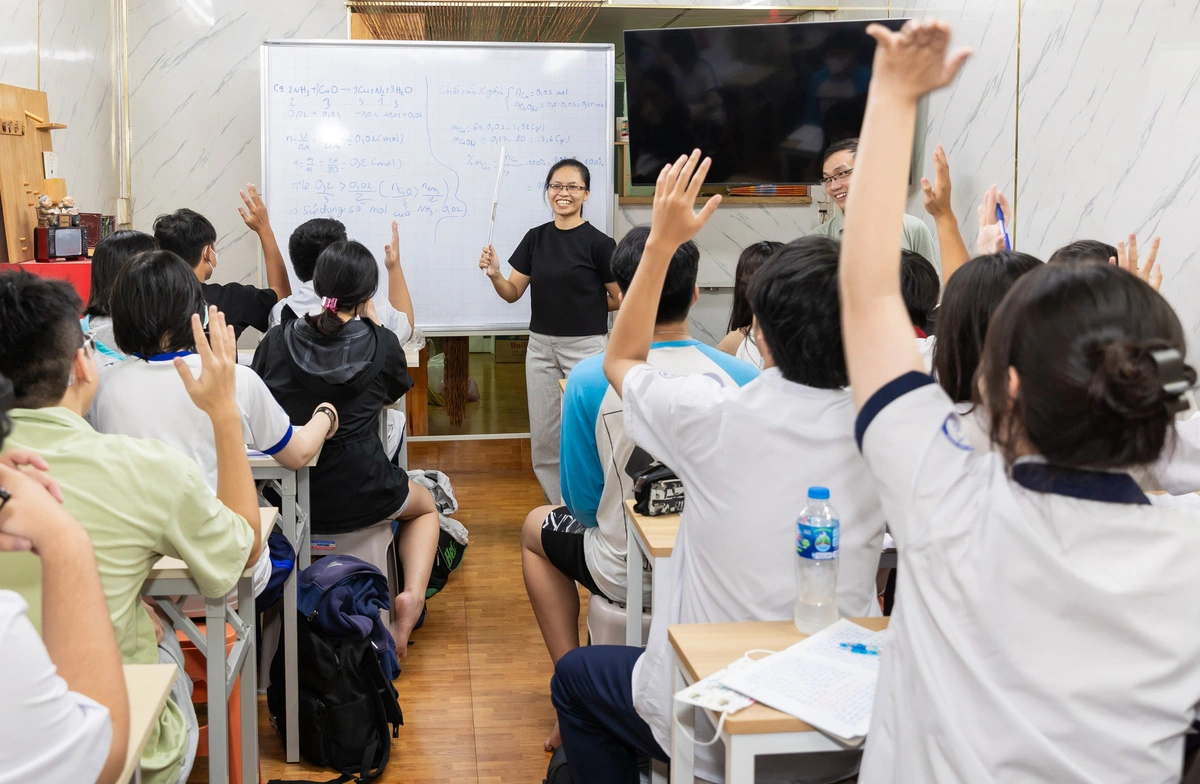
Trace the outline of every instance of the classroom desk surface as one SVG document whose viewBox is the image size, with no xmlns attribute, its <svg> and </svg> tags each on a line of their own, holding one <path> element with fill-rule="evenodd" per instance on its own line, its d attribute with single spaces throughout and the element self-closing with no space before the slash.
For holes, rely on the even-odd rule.
<svg viewBox="0 0 1200 784">
<path fill-rule="evenodd" d="M 283 470 L 288 470 L 276 461 L 274 457 L 255 450 L 247 450 L 247 454 L 252 470 L 256 468 L 266 468 L 277 467 Z M 305 467 L 312 467 L 317 465 L 320 456 L 323 449 L 323 443 L 311 459 L 305 465 Z"/>
<path fill-rule="evenodd" d="M 806 638 L 790 621 L 709 624 L 685 624 L 669 626 L 669 639 L 679 661 L 693 683 L 708 676 L 742 657 L 747 650 L 758 649 L 781 651 Z M 814 731 L 812 727 L 803 721 L 761 704 L 756 704 L 726 718 L 723 731 L 733 735 Z M 890 620 L 886 617 L 850 619 L 858 624 L 875 631 L 886 629 Z"/>
<path fill-rule="evenodd" d="M 129 741 L 123 773 L 118 777 L 117 782 L 123 784 L 132 780 L 140 762 L 141 755 L 176 679 L 178 668 L 172 664 L 149 664 L 145 665 L 124 665 L 124 673 L 129 701 Z"/>
<path fill-rule="evenodd" d="M 154 565 L 151 570 L 150 579 L 190 579 L 191 575 L 187 566 L 182 560 L 167 556 L 163 556 Z M 260 533 L 262 546 L 266 547 L 267 540 L 274 526 L 278 510 L 273 507 L 260 507 Z M 247 568 L 246 573 L 252 572 L 253 566 Z"/>
<path fill-rule="evenodd" d="M 654 558 L 663 558 L 671 556 L 680 525 L 682 515 L 643 516 L 634 511 L 635 501 L 631 499 L 624 502 L 630 519 L 645 546 L 646 554 Z"/>
</svg>

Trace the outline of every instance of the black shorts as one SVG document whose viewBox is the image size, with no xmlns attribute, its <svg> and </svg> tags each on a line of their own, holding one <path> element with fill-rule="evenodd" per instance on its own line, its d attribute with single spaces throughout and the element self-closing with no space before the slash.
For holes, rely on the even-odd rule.
<svg viewBox="0 0 1200 784">
<path fill-rule="evenodd" d="M 584 586 L 588 591 L 611 601 L 599 588 L 591 575 L 586 562 L 584 536 L 585 527 L 574 518 L 567 507 L 563 506 L 551 511 L 542 523 L 541 536 L 542 547 L 548 560 L 561 572 Z"/>
</svg>

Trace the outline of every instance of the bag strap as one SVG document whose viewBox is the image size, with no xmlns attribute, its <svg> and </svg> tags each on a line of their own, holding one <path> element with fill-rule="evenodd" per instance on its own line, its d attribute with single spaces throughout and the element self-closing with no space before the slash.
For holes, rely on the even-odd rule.
<svg viewBox="0 0 1200 784">
<path fill-rule="evenodd" d="M 344 784 L 355 780 L 354 776 L 350 774 L 343 774 L 337 778 L 329 780 L 325 782 L 315 782 L 307 780 L 271 779 L 266 784 Z"/>
</svg>

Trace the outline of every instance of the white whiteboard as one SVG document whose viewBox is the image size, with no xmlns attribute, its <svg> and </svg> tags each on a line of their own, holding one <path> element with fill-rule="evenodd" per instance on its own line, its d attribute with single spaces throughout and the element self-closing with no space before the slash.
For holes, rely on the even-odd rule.
<svg viewBox="0 0 1200 784">
<path fill-rule="evenodd" d="M 418 328 L 437 334 L 528 329 L 529 296 L 512 305 L 500 299 L 477 263 L 486 242 L 501 146 L 506 158 L 494 238 L 504 276 L 509 274 L 507 259 L 528 229 L 553 219 L 542 188 L 549 166 L 561 158 L 577 158 L 589 166 L 593 181 L 583 217 L 607 234 L 613 235 L 613 131 L 614 49 L 612 45 L 332 41 L 266 41 L 262 47 L 262 135 L 263 187 L 273 227 L 282 250 L 295 227 L 314 217 L 336 218 L 345 224 L 350 237 L 364 243 L 375 254 L 380 268 L 380 290 L 387 292 L 382 248 L 390 241 L 390 221 L 399 221 L 401 260 L 413 299 Z"/>
</svg>

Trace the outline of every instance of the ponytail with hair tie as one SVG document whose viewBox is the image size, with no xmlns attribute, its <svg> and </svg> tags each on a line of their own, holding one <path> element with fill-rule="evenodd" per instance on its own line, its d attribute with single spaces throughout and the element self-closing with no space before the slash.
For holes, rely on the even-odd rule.
<svg viewBox="0 0 1200 784">
<path fill-rule="evenodd" d="M 1190 407 L 1186 393 L 1196 381 L 1196 370 L 1184 363 L 1181 353 L 1160 340 L 1145 342 L 1118 339 L 1104 346 L 1087 391 L 1088 402 L 1096 413 L 1106 413 L 1133 420 L 1148 420 L 1166 415 L 1172 416 Z"/>
<path fill-rule="evenodd" d="M 322 301 L 322 309 L 337 314 L 338 298 L 334 297 L 325 297 Z"/>
</svg>

